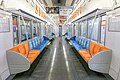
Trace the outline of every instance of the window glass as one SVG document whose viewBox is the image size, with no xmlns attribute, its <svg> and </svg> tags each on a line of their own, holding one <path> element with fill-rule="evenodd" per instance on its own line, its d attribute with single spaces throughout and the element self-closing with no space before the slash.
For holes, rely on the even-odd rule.
<svg viewBox="0 0 120 80">
<path fill-rule="evenodd" d="M 71 38 L 72 36 L 72 25 L 70 23 L 68 26 L 68 38 Z"/>
<path fill-rule="evenodd" d="M 80 38 L 81 34 L 81 22 L 79 22 L 78 27 L 78 35 Z"/>
<path fill-rule="evenodd" d="M 88 20 L 88 38 L 90 38 L 90 34 L 91 32 L 93 19 L 89 19 L 91 20 Z"/>
<path fill-rule="evenodd" d="M 37 22 L 34 22 L 33 26 L 34 24 L 33 29 L 33 37 L 39 36 L 38 35 L 38 26 L 39 26 Z"/>
<path fill-rule="evenodd" d="M 75 25 L 76 24 L 72 23 L 72 36 L 75 36 Z"/>
<path fill-rule="evenodd" d="M 21 40 L 23 41 L 27 40 L 27 36 L 29 40 L 31 37 L 31 31 L 32 33 L 31 28 L 30 21 L 25 21 L 25 25 L 21 19 L 21 25 L 20 23 L 21 29 Z"/>
<path fill-rule="evenodd" d="M 41 22 L 41 39 L 45 34 L 45 23 L 43 22 Z"/>
<path fill-rule="evenodd" d="M 78 33 L 79 35 L 78 30 L 78 23 L 75 23 L 75 36 L 79 37 L 77 36 L 79 36 Z"/>
<path fill-rule="evenodd" d="M 97 41 L 98 40 L 98 36 L 99 24 L 99 18 L 97 18 L 94 23 L 94 26 L 93 31 L 92 28 L 93 26 L 92 27 L 94 19 L 88 20 L 88 38 L 90 38 L 91 32 L 92 29 L 92 39 L 93 40 Z"/>
<path fill-rule="evenodd" d="M 87 20 L 86 20 L 82 22 L 81 23 L 81 36 L 86 37 L 87 37 Z"/>
<path fill-rule="evenodd" d="M 98 36 L 99 24 L 99 18 L 97 18 L 94 24 L 93 32 L 92 35 L 92 39 L 96 41 L 98 40 Z"/>
<path fill-rule="evenodd" d="M 70 39 L 72 36 L 72 24 L 68 27 L 70 27 Z"/>
<path fill-rule="evenodd" d="M 39 23 L 39 36 L 41 36 L 41 23 Z"/>
</svg>

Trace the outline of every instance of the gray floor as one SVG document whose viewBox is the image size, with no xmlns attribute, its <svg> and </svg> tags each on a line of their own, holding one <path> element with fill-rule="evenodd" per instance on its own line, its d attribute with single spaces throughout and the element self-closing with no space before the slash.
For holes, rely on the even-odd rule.
<svg viewBox="0 0 120 80">
<path fill-rule="evenodd" d="M 48 48 L 40 60 L 35 68 L 29 71 L 27 71 L 23 73 L 16 75 L 14 79 L 12 80 L 111 80 L 113 79 L 109 78 L 108 79 L 103 75 L 99 73 L 97 73 L 93 71 L 89 70 L 89 68 L 88 68 L 86 63 L 79 58 L 79 60 L 77 57 L 74 52 L 70 46 L 65 40 L 64 38 L 56 38 L 54 41 Z"/>
</svg>

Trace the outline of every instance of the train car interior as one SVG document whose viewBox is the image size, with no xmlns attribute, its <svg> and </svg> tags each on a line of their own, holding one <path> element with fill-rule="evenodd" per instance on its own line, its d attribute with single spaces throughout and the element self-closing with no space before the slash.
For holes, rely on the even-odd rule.
<svg viewBox="0 0 120 80">
<path fill-rule="evenodd" d="M 0 0 L 0 53 L 1 51 L 0 58 L 0 80 L 120 80 L 120 46 L 119 48 L 120 42 L 120 0 Z"/>
</svg>

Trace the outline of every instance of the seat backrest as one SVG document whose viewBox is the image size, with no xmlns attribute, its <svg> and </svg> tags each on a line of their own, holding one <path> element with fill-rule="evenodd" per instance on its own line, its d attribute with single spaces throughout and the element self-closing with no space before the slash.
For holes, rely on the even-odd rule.
<svg viewBox="0 0 120 80">
<path fill-rule="evenodd" d="M 29 43 L 28 42 L 24 42 L 24 43 L 18 45 L 10 49 L 9 50 L 17 52 L 22 54 L 26 56 L 26 53 L 27 55 L 30 49 Z"/>
<path fill-rule="evenodd" d="M 74 36 L 69 39 L 71 40 L 75 40 L 76 36 Z"/>
<path fill-rule="evenodd" d="M 26 54 L 28 54 L 29 53 L 30 47 L 28 42 L 27 42 L 23 43 L 23 44 L 25 48 Z"/>
<path fill-rule="evenodd" d="M 94 42 L 90 42 L 90 53 L 91 51 L 92 55 L 94 50 L 95 44 Z"/>
<path fill-rule="evenodd" d="M 82 38 L 80 38 L 79 41 L 79 45 L 81 45 Z"/>
<path fill-rule="evenodd" d="M 93 50 L 93 53 L 92 54 L 94 55 L 99 52 L 100 52 L 100 50 L 101 46 L 98 44 L 96 42 Z"/>
<path fill-rule="evenodd" d="M 76 42 L 78 43 L 79 39 L 78 37 L 75 37 Z"/>
<path fill-rule="evenodd" d="M 110 50 L 110 49 L 104 46 L 101 46 L 100 51 L 109 50 Z"/>
<path fill-rule="evenodd" d="M 43 39 L 46 40 L 50 40 L 48 37 L 44 36 L 43 35 Z"/>
<path fill-rule="evenodd" d="M 94 42 L 90 42 L 90 50 L 93 56 L 99 52 L 106 50 L 110 50 L 108 48 L 99 44 Z"/>
<path fill-rule="evenodd" d="M 26 55 L 26 50 L 23 44 L 21 44 L 17 46 L 18 49 L 21 54 Z"/>
<path fill-rule="evenodd" d="M 17 47 L 18 46 L 14 47 L 8 50 L 14 51 L 19 53 L 19 51 Z"/>
<path fill-rule="evenodd" d="M 89 38 L 86 42 L 86 48 L 88 51 L 90 46 L 90 42 Z"/>
<path fill-rule="evenodd" d="M 36 38 L 38 44 L 40 44 L 40 38 L 38 38 L 40 37 Z"/>
<path fill-rule="evenodd" d="M 84 42 L 84 38 L 81 38 L 81 40 L 80 45 L 83 46 Z"/>
<path fill-rule="evenodd" d="M 34 48 L 36 47 L 36 44 L 35 39 L 32 40 Z"/>
<path fill-rule="evenodd" d="M 29 41 L 30 50 L 34 49 L 34 46 L 32 40 Z"/>
<path fill-rule="evenodd" d="M 83 49 L 86 49 L 86 44 L 87 40 L 84 38 L 81 46 L 82 46 Z"/>
</svg>

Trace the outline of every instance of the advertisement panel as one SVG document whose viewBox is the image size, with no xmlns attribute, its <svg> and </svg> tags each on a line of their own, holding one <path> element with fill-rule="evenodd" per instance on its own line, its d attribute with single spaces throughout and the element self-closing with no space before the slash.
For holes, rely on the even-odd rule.
<svg viewBox="0 0 120 80">
<path fill-rule="evenodd" d="M 48 6 L 47 8 L 46 6 L 46 13 L 49 14 L 59 14 L 59 7 L 53 6 L 52 7 Z"/>
</svg>

